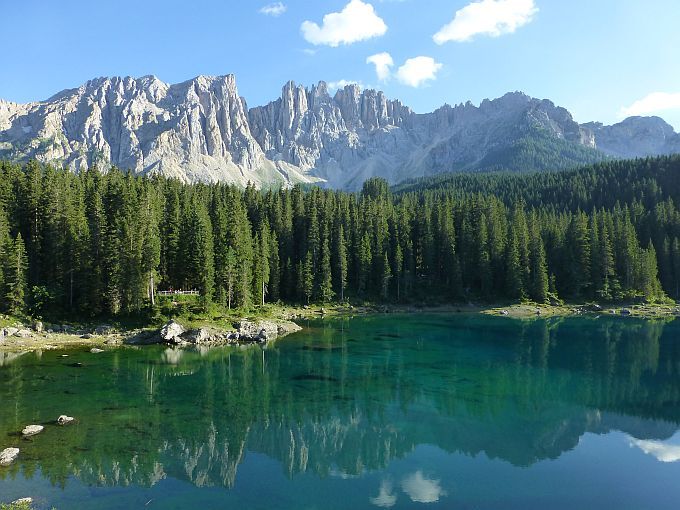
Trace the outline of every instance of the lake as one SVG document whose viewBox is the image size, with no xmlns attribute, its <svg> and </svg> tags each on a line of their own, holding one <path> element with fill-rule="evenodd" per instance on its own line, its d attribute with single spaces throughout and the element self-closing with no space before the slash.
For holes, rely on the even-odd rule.
<svg viewBox="0 0 680 510">
<path fill-rule="evenodd" d="M 0 357 L 0 448 L 19 446 L 22 455 L 14 465 L 0 469 L 0 502 L 32 495 L 38 508 L 77 509 L 182 508 L 343 509 L 347 508 L 558 509 L 564 508 L 677 509 L 680 492 L 680 322 L 648 322 L 618 318 L 578 318 L 525 321 L 472 315 L 417 314 L 373 316 L 315 322 L 264 350 L 231 348 L 175 350 L 158 346 L 112 350 L 97 355 L 86 351 L 53 351 Z M 17 434 L 27 424 L 45 424 L 44 432 L 28 440 Z M 77 417 L 77 423 L 62 428 L 51 423 L 62 413 Z"/>
</svg>

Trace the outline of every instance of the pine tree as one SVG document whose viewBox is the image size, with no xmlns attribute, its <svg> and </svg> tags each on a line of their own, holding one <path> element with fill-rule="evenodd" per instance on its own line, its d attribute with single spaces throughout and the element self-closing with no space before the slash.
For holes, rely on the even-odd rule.
<svg viewBox="0 0 680 510">
<path fill-rule="evenodd" d="M 234 248 L 228 246 L 226 251 L 223 270 L 221 273 L 226 294 L 225 298 L 227 301 L 228 308 L 231 309 L 234 298 L 235 286 L 237 278 L 238 262 Z"/>
<path fill-rule="evenodd" d="M 671 290 L 674 294 L 676 300 L 680 299 L 680 238 L 676 237 L 673 242 L 672 247 L 673 273 L 673 286 Z"/>
<path fill-rule="evenodd" d="M 269 251 L 270 247 L 269 230 L 269 226 L 263 222 L 255 238 L 256 254 L 253 273 L 254 277 L 254 295 L 258 296 L 258 300 L 262 306 L 264 306 L 270 277 L 270 255 Z"/>
<path fill-rule="evenodd" d="M 322 302 L 326 303 L 331 301 L 335 295 L 333 290 L 332 279 L 332 272 L 330 247 L 328 239 L 324 239 L 322 246 L 322 251 L 321 262 L 319 270 L 320 274 L 320 279 L 319 296 Z"/>
<path fill-rule="evenodd" d="M 392 278 L 392 273 L 387 252 L 385 252 L 382 259 L 381 284 L 381 297 L 385 300 L 389 299 L 389 294 L 390 282 Z"/>
<path fill-rule="evenodd" d="M 370 273 L 372 265 L 371 243 L 368 234 L 364 234 L 361 239 L 359 250 L 358 265 L 359 263 L 358 273 L 357 290 L 359 294 L 364 296 L 369 292 L 370 278 Z"/>
<path fill-rule="evenodd" d="M 336 287 L 342 303 L 345 299 L 345 290 L 348 278 L 348 262 L 347 251 L 343 226 L 340 224 L 338 228 L 334 253 L 335 261 Z"/>
<path fill-rule="evenodd" d="M 513 299 L 519 300 L 524 299 L 526 295 L 524 287 L 523 272 L 520 259 L 519 243 L 517 234 L 513 229 L 507 249 L 506 260 L 506 291 L 508 296 Z"/>
<path fill-rule="evenodd" d="M 544 303 L 548 301 L 549 286 L 549 282 L 544 244 L 539 229 L 537 216 L 532 216 L 532 226 L 530 234 L 530 272 L 531 276 L 530 297 L 535 301 L 539 303 Z"/>
<path fill-rule="evenodd" d="M 303 260 L 298 263 L 298 287 L 301 299 L 308 304 L 310 303 L 313 292 L 314 286 L 313 263 L 313 258 L 310 250 Z"/>
<path fill-rule="evenodd" d="M 185 276 L 184 284 L 188 289 L 198 287 L 204 307 L 208 306 L 212 301 L 214 285 L 214 248 L 212 226 L 206 209 L 197 199 L 193 199 L 190 203 L 183 222 L 182 230 L 183 260 L 184 258 Z"/>
<path fill-rule="evenodd" d="M 27 273 L 28 261 L 25 245 L 20 232 L 10 246 L 5 255 L 5 259 L 3 262 L 3 270 L 5 289 L 5 304 L 7 312 L 14 315 L 22 315 L 26 308 Z"/>
</svg>

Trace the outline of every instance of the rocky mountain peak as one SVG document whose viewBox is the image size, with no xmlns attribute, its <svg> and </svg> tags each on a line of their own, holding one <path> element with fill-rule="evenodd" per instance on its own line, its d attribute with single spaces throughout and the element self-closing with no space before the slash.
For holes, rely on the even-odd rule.
<svg viewBox="0 0 680 510">
<path fill-rule="evenodd" d="M 565 158 L 559 142 L 587 149 L 565 152 L 582 155 L 573 164 L 596 160 L 604 153 L 621 158 L 680 152 L 680 136 L 660 118 L 631 118 L 613 126 L 591 123 L 579 126 L 568 111 L 550 101 L 533 98 L 519 91 L 474 106 L 470 101 L 453 106 L 446 104 L 432 113 L 417 114 L 398 100 L 388 99 L 383 92 L 349 84 L 330 94 L 328 83 L 321 81 L 308 88 L 291 81 L 282 86 L 280 97 L 266 105 L 249 108 L 239 93 L 234 75 L 201 76 L 170 86 L 154 76 L 132 77 L 99 77 L 41 102 L 18 104 L 0 100 L 0 157 L 21 160 L 32 158 L 66 165 L 76 172 L 97 163 L 102 168 L 114 165 L 140 173 L 158 173 L 188 181 L 225 181 L 243 185 L 249 182 L 261 185 L 324 181 L 332 187 L 358 188 L 367 177 L 380 176 L 392 182 L 438 172 L 506 167 L 506 158 L 521 139 L 555 139 L 558 162 Z"/>
</svg>

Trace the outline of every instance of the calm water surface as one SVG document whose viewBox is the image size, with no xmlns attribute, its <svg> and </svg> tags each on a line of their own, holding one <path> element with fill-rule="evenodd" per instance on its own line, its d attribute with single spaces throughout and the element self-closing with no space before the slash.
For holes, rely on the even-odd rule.
<svg viewBox="0 0 680 510">
<path fill-rule="evenodd" d="M 186 508 L 339 509 L 349 508 L 556 509 L 565 508 L 678 509 L 680 491 L 680 322 L 648 323 L 613 318 L 518 321 L 502 318 L 438 315 L 386 316 L 313 323 L 267 350 L 226 348 L 182 351 L 155 347 L 110 351 L 102 354 L 49 352 L 12 357 L 0 354 L 0 448 L 19 446 L 21 459 L 10 468 L 0 468 L 0 502 L 33 495 L 40 508 L 72 509 Z M 24 441 L 17 433 L 30 423 L 47 423 L 44 433 Z M 62 428 L 48 423 L 62 413 L 78 417 L 76 425 Z"/>
</svg>

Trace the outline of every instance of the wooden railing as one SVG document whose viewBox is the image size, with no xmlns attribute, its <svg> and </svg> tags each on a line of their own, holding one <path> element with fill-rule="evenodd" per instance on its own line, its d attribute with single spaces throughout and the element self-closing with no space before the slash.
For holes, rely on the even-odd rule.
<svg viewBox="0 0 680 510">
<path fill-rule="evenodd" d="M 200 296 L 200 292 L 197 290 L 169 290 L 167 291 L 158 291 L 156 294 L 159 296 L 166 296 L 185 295 Z"/>
</svg>

